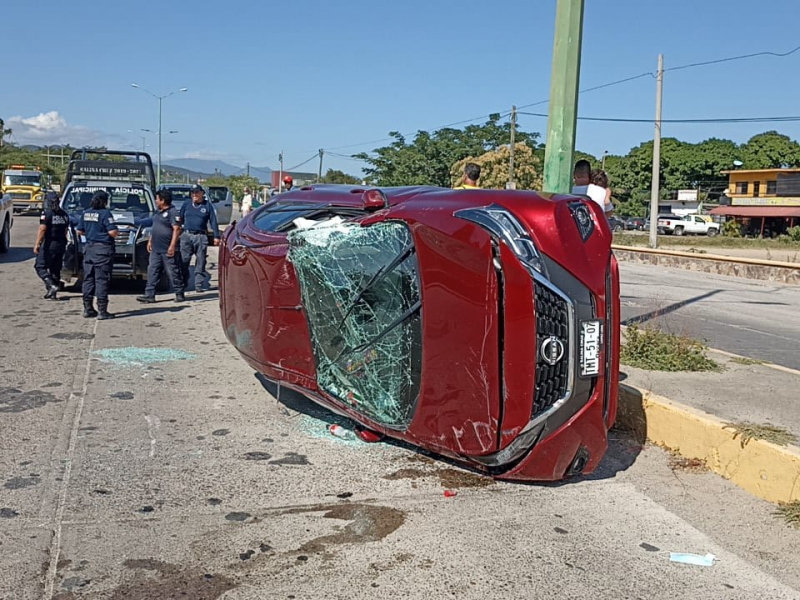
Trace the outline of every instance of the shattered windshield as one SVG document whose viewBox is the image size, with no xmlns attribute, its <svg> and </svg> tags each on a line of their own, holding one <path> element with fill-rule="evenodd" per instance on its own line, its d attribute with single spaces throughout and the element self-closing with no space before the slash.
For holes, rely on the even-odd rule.
<svg viewBox="0 0 800 600">
<path fill-rule="evenodd" d="M 107 208 L 111 210 L 131 212 L 137 215 L 150 213 L 155 210 L 154 203 L 149 191 L 142 187 L 130 186 L 108 186 L 87 185 L 83 186 L 75 186 L 69 189 L 64 197 L 62 207 L 69 213 L 82 212 L 90 207 L 91 199 L 95 192 L 102 190 L 109 194 L 109 203 Z"/>
<path fill-rule="evenodd" d="M 411 233 L 403 223 L 387 222 L 365 227 L 335 219 L 290 232 L 288 257 L 296 270 L 309 323 L 320 388 L 378 422 L 397 429 L 410 423 L 419 390 L 421 370 L 421 304 L 417 257 Z"/>
</svg>

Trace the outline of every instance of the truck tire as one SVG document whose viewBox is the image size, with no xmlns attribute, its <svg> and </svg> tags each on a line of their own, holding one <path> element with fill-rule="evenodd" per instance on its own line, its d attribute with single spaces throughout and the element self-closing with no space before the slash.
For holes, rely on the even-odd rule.
<svg viewBox="0 0 800 600">
<path fill-rule="evenodd" d="M 10 248 L 10 227 L 9 223 L 10 219 L 7 217 L 4 221 L 2 229 L 0 232 L 0 253 L 7 253 Z"/>
<path fill-rule="evenodd" d="M 712 237 L 716 236 L 719 232 L 718 229 L 714 228 L 709 228 L 707 231 L 707 235 L 708 237 Z"/>
<path fill-rule="evenodd" d="M 674 236 L 683 236 L 684 234 L 684 230 L 683 226 L 676 226 L 673 232 Z"/>
</svg>

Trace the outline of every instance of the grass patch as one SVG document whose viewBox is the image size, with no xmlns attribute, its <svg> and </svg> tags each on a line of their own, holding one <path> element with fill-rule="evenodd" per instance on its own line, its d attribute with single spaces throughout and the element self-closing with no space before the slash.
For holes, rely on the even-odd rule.
<svg viewBox="0 0 800 600">
<path fill-rule="evenodd" d="M 739 436 L 742 449 L 753 439 L 758 439 L 767 441 L 779 446 L 785 446 L 790 443 L 797 443 L 797 436 L 785 428 L 768 424 L 756 424 L 745 421 L 737 423 L 726 423 L 724 428 L 734 430 L 734 440 Z"/>
<path fill-rule="evenodd" d="M 800 242 L 781 239 L 734 238 L 722 236 L 709 237 L 705 236 L 678 236 L 658 235 L 659 247 L 670 246 L 714 248 L 751 248 L 758 249 L 765 248 L 778 251 L 800 250 Z M 625 233 L 614 233 L 613 240 L 615 244 L 626 246 L 648 247 L 650 238 L 646 235 Z"/>
<path fill-rule="evenodd" d="M 647 370 L 675 372 L 682 371 L 690 371 L 694 372 L 703 371 L 723 371 L 722 366 L 705 355 L 707 348 L 703 343 L 687 336 L 667 333 L 653 327 L 640 328 L 637 324 L 626 327 L 625 340 L 621 348 L 620 360 L 622 364 Z"/>
<path fill-rule="evenodd" d="M 800 529 L 800 500 L 797 500 L 790 503 L 783 503 L 778 506 L 774 514 L 778 517 L 782 518 L 785 522 L 796 529 Z"/>
<path fill-rule="evenodd" d="M 743 357 L 734 357 L 729 359 L 729 362 L 741 365 L 747 365 L 745 366 L 756 365 L 762 365 L 767 362 L 763 360 Z"/>
</svg>

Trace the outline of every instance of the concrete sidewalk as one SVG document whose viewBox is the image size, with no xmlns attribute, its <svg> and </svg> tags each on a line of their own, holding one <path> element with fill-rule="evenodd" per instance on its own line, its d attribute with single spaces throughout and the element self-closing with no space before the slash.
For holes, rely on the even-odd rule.
<svg viewBox="0 0 800 600">
<path fill-rule="evenodd" d="M 796 411 L 797 391 L 800 386 L 800 372 L 776 365 L 751 363 L 746 359 L 719 351 L 710 351 L 708 355 L 725 367 L 721 373 L 672 373 L 647 371 L 626 366 L 621 367 L 620 401 L 617 427 L 633 431 L 641 440 L 646 439 L 706 467 L 760 498 L 772 502 L 787 503 L 800 501 L 800 449 L 797 436 L 800 432 L 800 416 Z M 747 424 L 778 426 L 796 438 L 778 439 L 768 435 L 763 438 L 743 436 L 741 426 Z"/>
</svg>

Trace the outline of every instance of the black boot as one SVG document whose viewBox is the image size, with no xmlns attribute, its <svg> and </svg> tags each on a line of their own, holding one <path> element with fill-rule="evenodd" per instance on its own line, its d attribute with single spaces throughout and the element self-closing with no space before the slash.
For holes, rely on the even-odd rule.
<svg viewBox="0 0 800 600">
<path fill-rule="evenodd" d="M 108 300 L 103 301 L 98 299 L 98 309 L 97 320 L 104 320 L 111 319 L 115 318 L 115 315 L 110 313 L 107 311 L 108 305 Z"/>
<path fill-rule="evenodd" d="M 42 298 L 56 300 L 56 295 L 59 290 L 58 286 L 49 276 L 44 280 L 46 288 L 46 293 Z"/>
<path fill-rule="evenodd" d="M 85 318 L 92 318 L 98 316 L 98 312 L 94 309 L 93 304 L 93 298 L 83 298 L 84 309 L 83 316 Z"/>
</svg>

